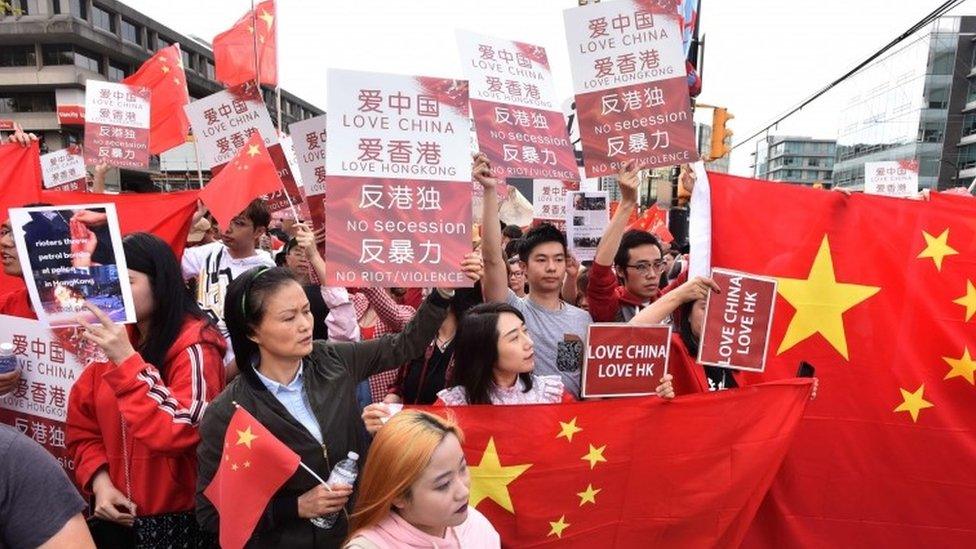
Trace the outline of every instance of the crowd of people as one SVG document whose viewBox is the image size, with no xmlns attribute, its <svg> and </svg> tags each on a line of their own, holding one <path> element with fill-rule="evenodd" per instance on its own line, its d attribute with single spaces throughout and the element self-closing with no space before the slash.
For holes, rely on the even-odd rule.
<svg viewBox="0 0 976 549">
<path fill-rule="evenodd" d="M 68 400 L 66 448 L 76 467 L 69 480 L 55 460 L 14 428 L 0 427 L 0 472 L 8 498 L 0 498 L 1 546 L 20 546 L 203 547 L 215 545 L 222 517 L 204 492 L 219 468 L 229 421 L 240 405 L 323 478 L 349 451 L 365 458 L 358 485 L 325 485 L 300 468 L 269 502 L 251 537 L 250 546 L 379 547 L 499 547 L 499 536 L 485 517 L 468 505 L 470 479 L 461 446 L 462 429 L 440 414 L 401 409 L 403 405 L 463 406 L 475 405 L 554 404 L 579 400 L 587 327 L 594 322 L 672 323 L 675 327 L 668 371 L 653 390 L 661 397 L 734 388 L 741 383 L 731 371 L 695 362 L 706 297 L 718 288 L 710 278 L 687 278 L 687 257 L 646 231 L 626 227 L 637 205 L 638 165 L 630 161 L 617 174 L 622 199 L 597 248 L 595 260 L 582 266 L 568 253 L 565 234 L 548 223 L 526 228 L 502 225 L 490 162 L 480 153 L 473 159 L 472 178 L 484 188 L 481 242 L 460 263 L 473 288 L 397 289 L 327 287 L 320 232 L 299 221 L 274 226 L 266 204 L 258 198 L 223 228 L 200 207 L 181 258 L 155 234 L 125 234 L 123 244 L 136 314 L 134 326 L 119 325 L 89 304 L 98 322 L 83 321 L 85 338 L 100 348 L 106 360 L 88 366 L 74 384 Z M 0 250 L 5 274 L 22 278 L 22 263 L 7 220 L 0 229 Z M 24 287 L 0 295 L 0 314 L 36 319 Z M 14 389 L 22 373 L 0 374 L 0 395 Z M 338 512 L 338 520 L 327 530 L 308 520 Z M 18 131 L 9 141 L 27 146 L 33 137 Z M 89 501 L 87 529 L 82 511 Z"/>
</svg>

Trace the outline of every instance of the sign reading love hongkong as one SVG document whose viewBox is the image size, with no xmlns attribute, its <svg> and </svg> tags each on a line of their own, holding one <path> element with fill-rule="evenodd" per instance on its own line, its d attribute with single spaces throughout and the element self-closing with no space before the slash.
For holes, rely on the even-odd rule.
<svg viewBox="0 0 976 549">
<path fill-rule="evenodd" d="M 667 363 L 670 350 L 671 327 L 664 325 L 654 326 L 602 323 L 593 323 L 588 328 L 587 348 L 583 369 L 582 396 L 586 398 L 595 397 L 616 397 L 653 395 L 662 377 L 667 373 Z"/>
<path fill-rule="evenodd" d="M 747 371 L 760 372 L 764 371 L 777 290 L 777 283 L 775 279 L 722 269 L 713 269 L 712 278 L 719 286 L 721 293 L 709 292 L 698 358 L 700 363 Z"/>
</svg>

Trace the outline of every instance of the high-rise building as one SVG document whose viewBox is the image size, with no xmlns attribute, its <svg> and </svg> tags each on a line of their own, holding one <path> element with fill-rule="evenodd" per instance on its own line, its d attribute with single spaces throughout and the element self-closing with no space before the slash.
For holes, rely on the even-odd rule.
<svg viewBox="0 0 976 549">
<path fill-rule="evenodd" d="M 831 186 L 836 146 L 836 141 L 792 136 L 768 136 L 757 141 L 756 150 L 751 154 L 753 174 L 754 178 L 808 185 L 819 183 L 827 187 Z"/>
<path fill-rule="evenodd" d="M 844 85 L 849 91 L 849 100 L 841 115 L 834 179 L 836 185 L 858 189 L 864 186 L 864 162 L 914 160 L 919 163 L 919 183 L 921 188 L 944 188 L 971 184 L 976 173 L 976 70 L 973 39 L 976 28 L 976 16 L 942 17 L 908 39 L 895 50 L 849 79 Z"/>
<path fill-rule="evenodd" d="M 223 86 L 214 79 L 214 58 L 209 44 L 201 39 L 181 34 L 115 0 L 13 0 L 9 3 L 17 12 L 0 17 L 0 120 L 18 122 L 27 130 L 40 135 L 42 150 L 55 150 L 83 141 L 84 87 L 88 79 L 119 81 L 133 73 L 155 52 L 178 42 L 181 48 L 191 101 L 222 90 Z M 152 159 L 148 171 L 126 171 L 122 179 L 134 189 L 173 188 L 196 184 L 197 175 L 193 149 L 191 145 L 178 147 Z M 282 89 L 282 122 L 285 127 L 292 122 L 323 114 L 322 110 Z M 265 99 L 273 119 L 277 116 L 275 91 L 264 89 Z M 117 185 L 118 175 L 108 180 L 109 186 Z"/>
</svg>

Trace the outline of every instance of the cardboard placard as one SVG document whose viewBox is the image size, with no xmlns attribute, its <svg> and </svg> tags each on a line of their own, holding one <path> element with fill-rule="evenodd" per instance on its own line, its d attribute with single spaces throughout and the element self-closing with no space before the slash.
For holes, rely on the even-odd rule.
<svg viewBox="0 0 976 549">
<path fill-rule="evenodd" d="M 582 393 L 583 398 L 640 396 L 653 395 L 662 378 L 667 372 L 668 358 L 670 350 L 671 326 L 665 325 L 644 326 L 634 324 L 594 323 L 589 326 L 582 376 Z"/>
<path fill-rule="evenodd" d="M 697 362 L 727 368 L 755 372 L 764 372 L 777 292 L 777 281 L 773 278 L 757 276 L 730 270 L 717 268 L 712 270 L 712 278 L 720 287 L 721 293 L 709 292 Z"/>
</svg>

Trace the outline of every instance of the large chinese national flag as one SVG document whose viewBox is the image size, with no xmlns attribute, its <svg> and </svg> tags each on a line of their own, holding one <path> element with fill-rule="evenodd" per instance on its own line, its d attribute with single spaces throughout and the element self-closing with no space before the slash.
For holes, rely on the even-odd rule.
<svg viewBox="0 0 976 549">
<path fill-rule="evenodd" d="M 235 549 L 243 547 L 251 536 L 257 523 L 272 497 L 299 467 L 301 457 L 279 440 L 258 421 L 242 407 L 238 407 L 231 419 L 226 430 L 224 447 L 217 472 L 203 493 L 217 510 L 220 517 L 220 546 L 226 549 Z"/>
<path fill-rule="evenodd" d="M 976 288 L 976 199 L 919 201 L 825 191 L 709 173 L 711 191 L 712 265 L 776 277 L 780 283 L 765 379 L 793 376 L 801 359 L 813 364 L 820 379 L 819 396 L 810 406 L 784 464 L 746 539 L 746 547 L 976 547 L 976 525 L 972 509 L 976 496 L 976 384 Z"/>
<path fill-rule="evenodd" d="M 260 73 L 260 83 L 273 86 L 277 85 L 276 22 L 275 0 L 266 0 L 244 15 L 228 30 L 216 36 L 213 43 L 216 79 L 230 88 L 246 81 L 257 79 Z"/>
<path fill-rule="evenodd" d="M 812 389 L 810 380 L 788 380 L 724 393 L 687 395 L 668 402 L 655 397 L 530 406 L 469 406 L 450 409 L 465 432 L 464 449 L 471 477 L 470 504 L 486 515 L 501 535 L 504 547 L 519 547 L 735 547 L 740 542 L 790 445 Z M 431 412 L 444 414 L 444 408 L 430 408 Z"/>
<path fill-rule="evenodd" d="M 190 125 L 183 108 L 189 101 L 186 78 L 179 44 L 174 44 L 159 51 L 142 65 L 137 72 L 123 80 L 125 84 L 150 88 L 151 93 L 150 134 L 149 151 L 156 155 L 184 143 L 189 132 Z"/>
</svg>

